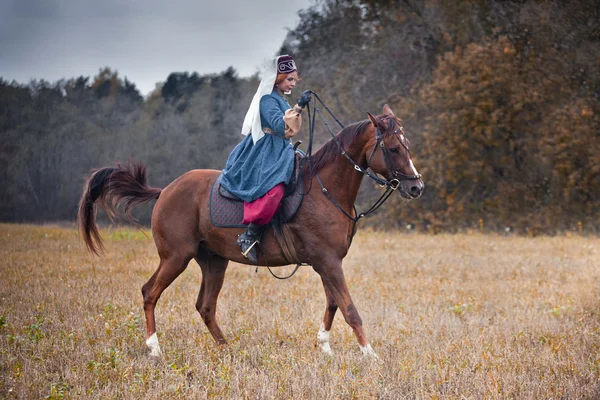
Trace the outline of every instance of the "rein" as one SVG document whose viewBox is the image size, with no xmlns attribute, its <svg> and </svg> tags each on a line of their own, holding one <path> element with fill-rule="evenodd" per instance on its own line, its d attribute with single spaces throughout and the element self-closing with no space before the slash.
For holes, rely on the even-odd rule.
<svg viewBox="0 0 600 400">
<path fill-rule="evenodd" d="M 380 178 L 377 174 L 371 173 L 368 169 L 364 169 L 359 165 L 348 155 L 343 146 L 335 134 L 331 129 L 321 111 L 317 106 L 316 99 L 343 130 L 345 127 L 315 92 L 311 91 L 314 98 L 312 101 L 314 110 L 313 116 L 311 117 L 310 102 L 307 106 L 309 123 L 309 143 L 306 160 L 308 161 L 310 173 L 312 176 L 312 146 L 314 137 L 315 121 L 316 114 L 319 114 L 325 126 L 334 140 L 341 152 L 353 166 L 355 170 L 367 176 L 374 181 L 381 187 L 386 187 L 385 191 L 380 197 L 368 210 L 358 213 L 355 206 L 353 206 L 355 217 L 342 208 L 325 187 L 318 174 L 314 174 L 320 186 L 322 191 L 331 202 L 347 217 L 353 221 L 352 236 L 354 236 L 356 229 L 356 223 L 362 218 L 376 211 L 390 197 L 391 193 L 398 189 L 401 180 L 415 179 L 419 179 L 421 175 L 415 175 L 409 176 L 401 173 L 394 167 L 389 155 L 389 151 L 383 140 L 384 136 L 378 127 L 376 127 L 376 135 L 377 141 L 367 161 L 368 166 L 378 146 L 381 147 L 387 167 L 394 177 L 390 180 Z M 312 189 L 312 179 L 311 184 L 305 195 Z M 401 144 L 407 149 L 406 145 L 400 141 Z"/>
<path fill-rule="evenodd" d="M 306 155 L 302 160 L 300 164 L 300 171 L 303 171 L 304 163 L 308 162 L 310 176 L 313 176 L 312 149 L 314 139 L 315 119 L 318 112 L 325 126 L 334 140 L 341 152 L 353 166 L 355 170 L 367 176 L 374 181 L 381 187 L 385 187 L 387 189 L 368 210 L 358 213 L 355 204 L 353 207 L 354 216 L 344 210 L 327 189 L 317 173 L 314 174 L 321 188 L 322 193 L 348 218 L 352 221 L 352 231 L 348 247 L 350 247 L 357 228 L 357 223 L 360 219 L 369 215 L 374 212 L 385 203 L 392 193 L 397 190 L 400 185 L 401 180 L 415 179 L 419 179 L 422 175 L 405 175 L 395 168 L 390 158 L 388 149 L 384 142 L 384 135 L 377 126 L 376 129 L 376 142 L 370 155 L 367 161 L 368 166 L 378 147 L 381 147 L 388 170 L 392 173 L 393 179 L 389 180 L 380 178 L 376 173 L 371 173 L 368 168 L 364 169 L 359 165 L 348 155 L 340 141 L 330 127 L 327 121 L 318 107 L 315 98 L 343 130 L 345 127 L 340 121 L 314 91 L 310 91 L 314 98 L 310 101 L 313 105 L 314 111 L 311 117 L 311 111 L 310 102 L 307 106 L 309 126 L 309 142 Z M 273 277 L 282 280 L 292 277 L 298 270 L 301 265 L 310 265 L 306 264 L 298 263 L 293 271 L 288 276 L 279 276 L 274 273 L 268 265 L 267 268 Z M 307 195 L 312 190 L 312 180 L 311 178 L 308 190 L 301 195 Z M 400 144 L 408 151 L 407 146 L 399 140 Z M 391 119 L 388 128 L 391 129 Z"/>
</svg>

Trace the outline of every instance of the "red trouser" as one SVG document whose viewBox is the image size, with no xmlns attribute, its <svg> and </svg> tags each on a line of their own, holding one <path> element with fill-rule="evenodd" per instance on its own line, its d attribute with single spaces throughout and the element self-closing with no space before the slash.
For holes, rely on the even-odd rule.
<svg viewBox="0 0 600 400">
<path fill-rule="evenodd" d="M 253 223 L 259 225 L 264 225 L 270 222 L 278 209 L 284 194 L 284 184 L 280 183 L 266 193 L 266 194 L 252 202 L 244 202 L 244 213 L 243 224 Z"/>
</svg>

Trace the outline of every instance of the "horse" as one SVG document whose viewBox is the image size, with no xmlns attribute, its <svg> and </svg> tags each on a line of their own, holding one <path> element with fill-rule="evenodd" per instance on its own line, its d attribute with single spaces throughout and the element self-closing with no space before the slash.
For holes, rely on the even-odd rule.
<svg viewBox="0 0 600 400">
<path fill-rule="evenodd" d="M 297 262 L 309 264 L 321 279 L 326 299 L 325 313 L 317 337 L 321 352 L 332 354 L 329 342 L 333 319 L 339 307 L 346 322 L 352 329 L 362 352 L 366 355 L 378 357 L 366 337 L 360 315 L 351 298 L 342 267 L 342 261 L 347 254 L 356 226 L 357 217 L 354 205 L 364 175 L 377 179 L 406 199 L 415 199 L 421 196 L 424 184 L 412 161 L 409 145 L 400 120 L 386 103 L 382 115 L 374 116 L 368 113 L 368 119 L 351 124 L 340 131 L 321 147 L 301 169 L 305 188 L 321 188 L 306 191 L 303 201 L 294 217 L 286 223 L 293 241 Z M 212 185 L 222 171 L 215 170 L 191 170 L 177 178 L 163 189 L 149 187 L 146 181 L 146 167 L 142 164 L 119 164 L 115 166 L 92 170 L 85 184 L 78 211 L 78 227 L 88 250 L 100 256 L 104 248 L 95 220 L 98 199 L 109 216 L 116 217 L 118 205 L 125 204 L 125 218 L 135 224 L 129 212 L 135 205 L 156 199 L 151 218 L 151 229 L 160 260 L 157 270 L 142 287 L 143 305 L 146 320 L 145 339 L 151 356 L 161 356 L 161 350 L 156 332 L 155 307 L 162 293 L 187 267 L 191 259 L 195 259 L 202 271 L 202 280 L 196 304 L 196 308 L 216 343 L 224 346 L 227 342 L 216 320 L 217 301 L 229 261 L 244 264 L 251 264 L 241 253 L 235 240 L 243 229 L 215 227 L 209 219 L 209 196 Z M 265 266 L 283 266 L 289 263 L 272 230 L 267 228 L 260 242 L 261 256 L 259 264 Z"/>
</svg>

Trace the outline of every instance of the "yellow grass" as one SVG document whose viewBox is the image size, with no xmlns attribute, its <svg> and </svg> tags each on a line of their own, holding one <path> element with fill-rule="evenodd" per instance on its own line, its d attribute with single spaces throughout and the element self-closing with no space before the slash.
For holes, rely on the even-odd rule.
<svg viewBox="0 0 600 400">
<path fill-rule="evenodd" d="M 287 282 L 273 279 L 266 270 L 230 264 L 216 316 L 231 345 L 225 348 L 217 348 L 194 307 L 202 271 L 192 262 L 158 302 L 157 322 L 164 358 L 151 360 L 144 343 L 144 321 L 140 288 L 158 266 L 153 240 L 133 229 L 103 230 L 108 252 L 104 259 L 88 256 L 73 229 L 45 226 L 0 225 L 0 398 L 150 398 L 346 398 L 567 399 L 600 397 L 600 270 L 599 265 L 600 239 L 589 237 L 528 238 L 474 235 L 436 236 L 360 231 L 344 264 L 347 279 L 367 333 L 381 360 L 364 359 L 349 328 L 338 311 L 332 332 L 332 358 L 319 353 L 315 337 L 325 309 L 325 299 L 318 275 L 306 266 Z"/>
</svg>

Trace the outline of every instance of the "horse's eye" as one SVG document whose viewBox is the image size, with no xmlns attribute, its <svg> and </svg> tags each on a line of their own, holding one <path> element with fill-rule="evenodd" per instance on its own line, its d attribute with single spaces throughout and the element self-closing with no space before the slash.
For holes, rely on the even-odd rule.
<svg viewBox="0 0 600 400">
<path fill-rule="evenodd" d="M 390 150 L 393 154 L 394 153 L 398 154 L 400 150 L 399 149 L 398 147 L 393 147 L 395 148 L 390 148 Z"/>
</svg>

